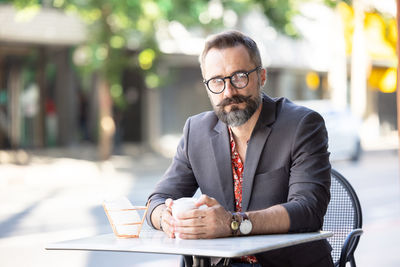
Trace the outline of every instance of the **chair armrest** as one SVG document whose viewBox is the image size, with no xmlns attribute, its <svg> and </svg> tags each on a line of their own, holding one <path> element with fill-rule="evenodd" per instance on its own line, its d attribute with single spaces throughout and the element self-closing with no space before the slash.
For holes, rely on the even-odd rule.
<svg viewBox="0 0 400 267">
<path fill-rule="evenodd" d="M 349 261 L 353 256 L 353 254 L 357 244 L 359 236 L 363 235 L 363 230 L 359 228 L 352 230 L 347 236 L 342 248 L 340 257 L 339 262 L 339 267 L 345 267 L 347 261 Z"/>
</svg>

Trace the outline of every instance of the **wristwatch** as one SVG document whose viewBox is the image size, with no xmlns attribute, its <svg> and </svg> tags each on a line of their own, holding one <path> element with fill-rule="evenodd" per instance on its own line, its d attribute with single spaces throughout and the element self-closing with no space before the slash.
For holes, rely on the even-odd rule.
<svg viewBox="0 0 400 267">
<path fill-rule="evenodd" d="M 237 213 L 232 213 L 232 218 L 230 226 L 231 227 L 232 235 L 234 236 L 238 236 L 239 234 L 240 221 L 238 217 Z"/>
<path fill-rule="evenodd" d="M 252 224 L 247 215 L 245 212 L 239 212 L 239 214 L 241 217 L 242 221 L 241 221 L 239 229 L 241 234 L 244 235 L 249 235 L 252 230 Z"/>
<path fill-rule="evenodd" d="M 252 224 L 248 217 L 246 213 L 242 212 L 238 212 L 236 213 L 232 213 L 232 217 L 231 226 L 232 234 L 235 236 L 240 235 L 238 234 L 244 235 L 248 235 L 252 230 Z"/>
</svg>

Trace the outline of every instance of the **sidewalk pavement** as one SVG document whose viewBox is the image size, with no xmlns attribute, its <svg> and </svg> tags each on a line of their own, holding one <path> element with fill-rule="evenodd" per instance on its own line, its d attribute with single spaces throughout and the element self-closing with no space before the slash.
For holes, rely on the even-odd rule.
<svg viewBox="0 0 400 267">
<path fill-rule="evenodd" d="M 0 200 L 3 204 L 0 210 L 0 258 L 2 267 L 21 267 L 30 266 L 45 267 L 49 266 L 100 267 L 112 266 L 127 267 L 136 266 L 140 267 L 149 266 L 178 266 L 180 257 L 176 256 L 143 254 L 139 253 L 120 253 L 69 251 L 46 251 L 44 248 L 47 243 L 112 232 L 111 228 L 101 205 L 105 198 L 121 196 L 126 195 L 135 205 L 143 205 L 152 189 L 170 163 L 171 159 L 165 158 L 140 147 L 127 147 L 127 154 L 113 156 L 107 161 L 95 161 L 96 155 L 96 148 L 88 145 L 75 148 L 63 149 L 53 149 L 29 152 L 28 159 L 25 165 L 20 164 L 4 163 L 0 165 Z"/>
</svg>

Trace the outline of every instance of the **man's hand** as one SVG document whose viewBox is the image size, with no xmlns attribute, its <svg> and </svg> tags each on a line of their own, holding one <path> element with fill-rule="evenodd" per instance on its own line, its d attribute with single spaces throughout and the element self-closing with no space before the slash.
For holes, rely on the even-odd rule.
<svg viewBox="0 0 400 267">
<path fill-rule="evenodd" d="M 160 223 L 160 230 L 163 230 L 170 238 L 174 238 L 175 236 L 173 223 L 174 219 L 172 215 L 171 209 L 173 202 L 173 200 L 169 198 L 165 202 L 165 206 L 163 205 L 164 206 L 161 212 L 160 220 L 159 225 Z"/>
<path fill-rule="evenodd" d="M 177 220 L 172 220 L 174 229 L 175 235 L 183 239 L 206 239 L 230 236 L 231 234 L 230 224 L 231 220 L 231 213 L 227 211 L 213 198 L 203 194 L 196 203 L 196 206 L 200 209 L 196 209 L 180 213 Z"/>
</svg>

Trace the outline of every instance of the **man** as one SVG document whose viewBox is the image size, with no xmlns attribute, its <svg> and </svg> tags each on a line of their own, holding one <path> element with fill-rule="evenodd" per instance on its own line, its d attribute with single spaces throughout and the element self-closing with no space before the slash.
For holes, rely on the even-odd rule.
<svg viewBox="0 0 400 267">
<path fill-rule="evenodd" d="M 266 81 L 266 70 L 262 68 L 261 58 L 256 43 L 250 38 L 237 31 L 230 31 L 213 36 L 208 39 L 200 59 L 202 73 L 207 92 L 214 109 L 189 118 L 185 124 L 183 136 L 179 144 L 173 162 L 149 198 L 150 206 L 147 219 L 156 229 L 161 229 L 172 238 L 178 235 L 184 239 L 214 238 L 250 234 L 264 234 L 315 231 L 320 230 L 329 200 L 330 176 L 329 154 L 327 150 L 327 134 L 323 119 L 316 112 L 296 105 L 284 98 L 273 99 L 260 92 Z M 255 263 L 265 266 L 333 266 L 330 254 L 331 248 L 326 240 L 309 243 L 249 256 L 234 260 L 234 262 Z M 195 205 L 208 207 L 184 212 L 176 221 L 171 215 L 172 199 L 192 196 L 199 187 L 203 194 Z"/>
</svg>

